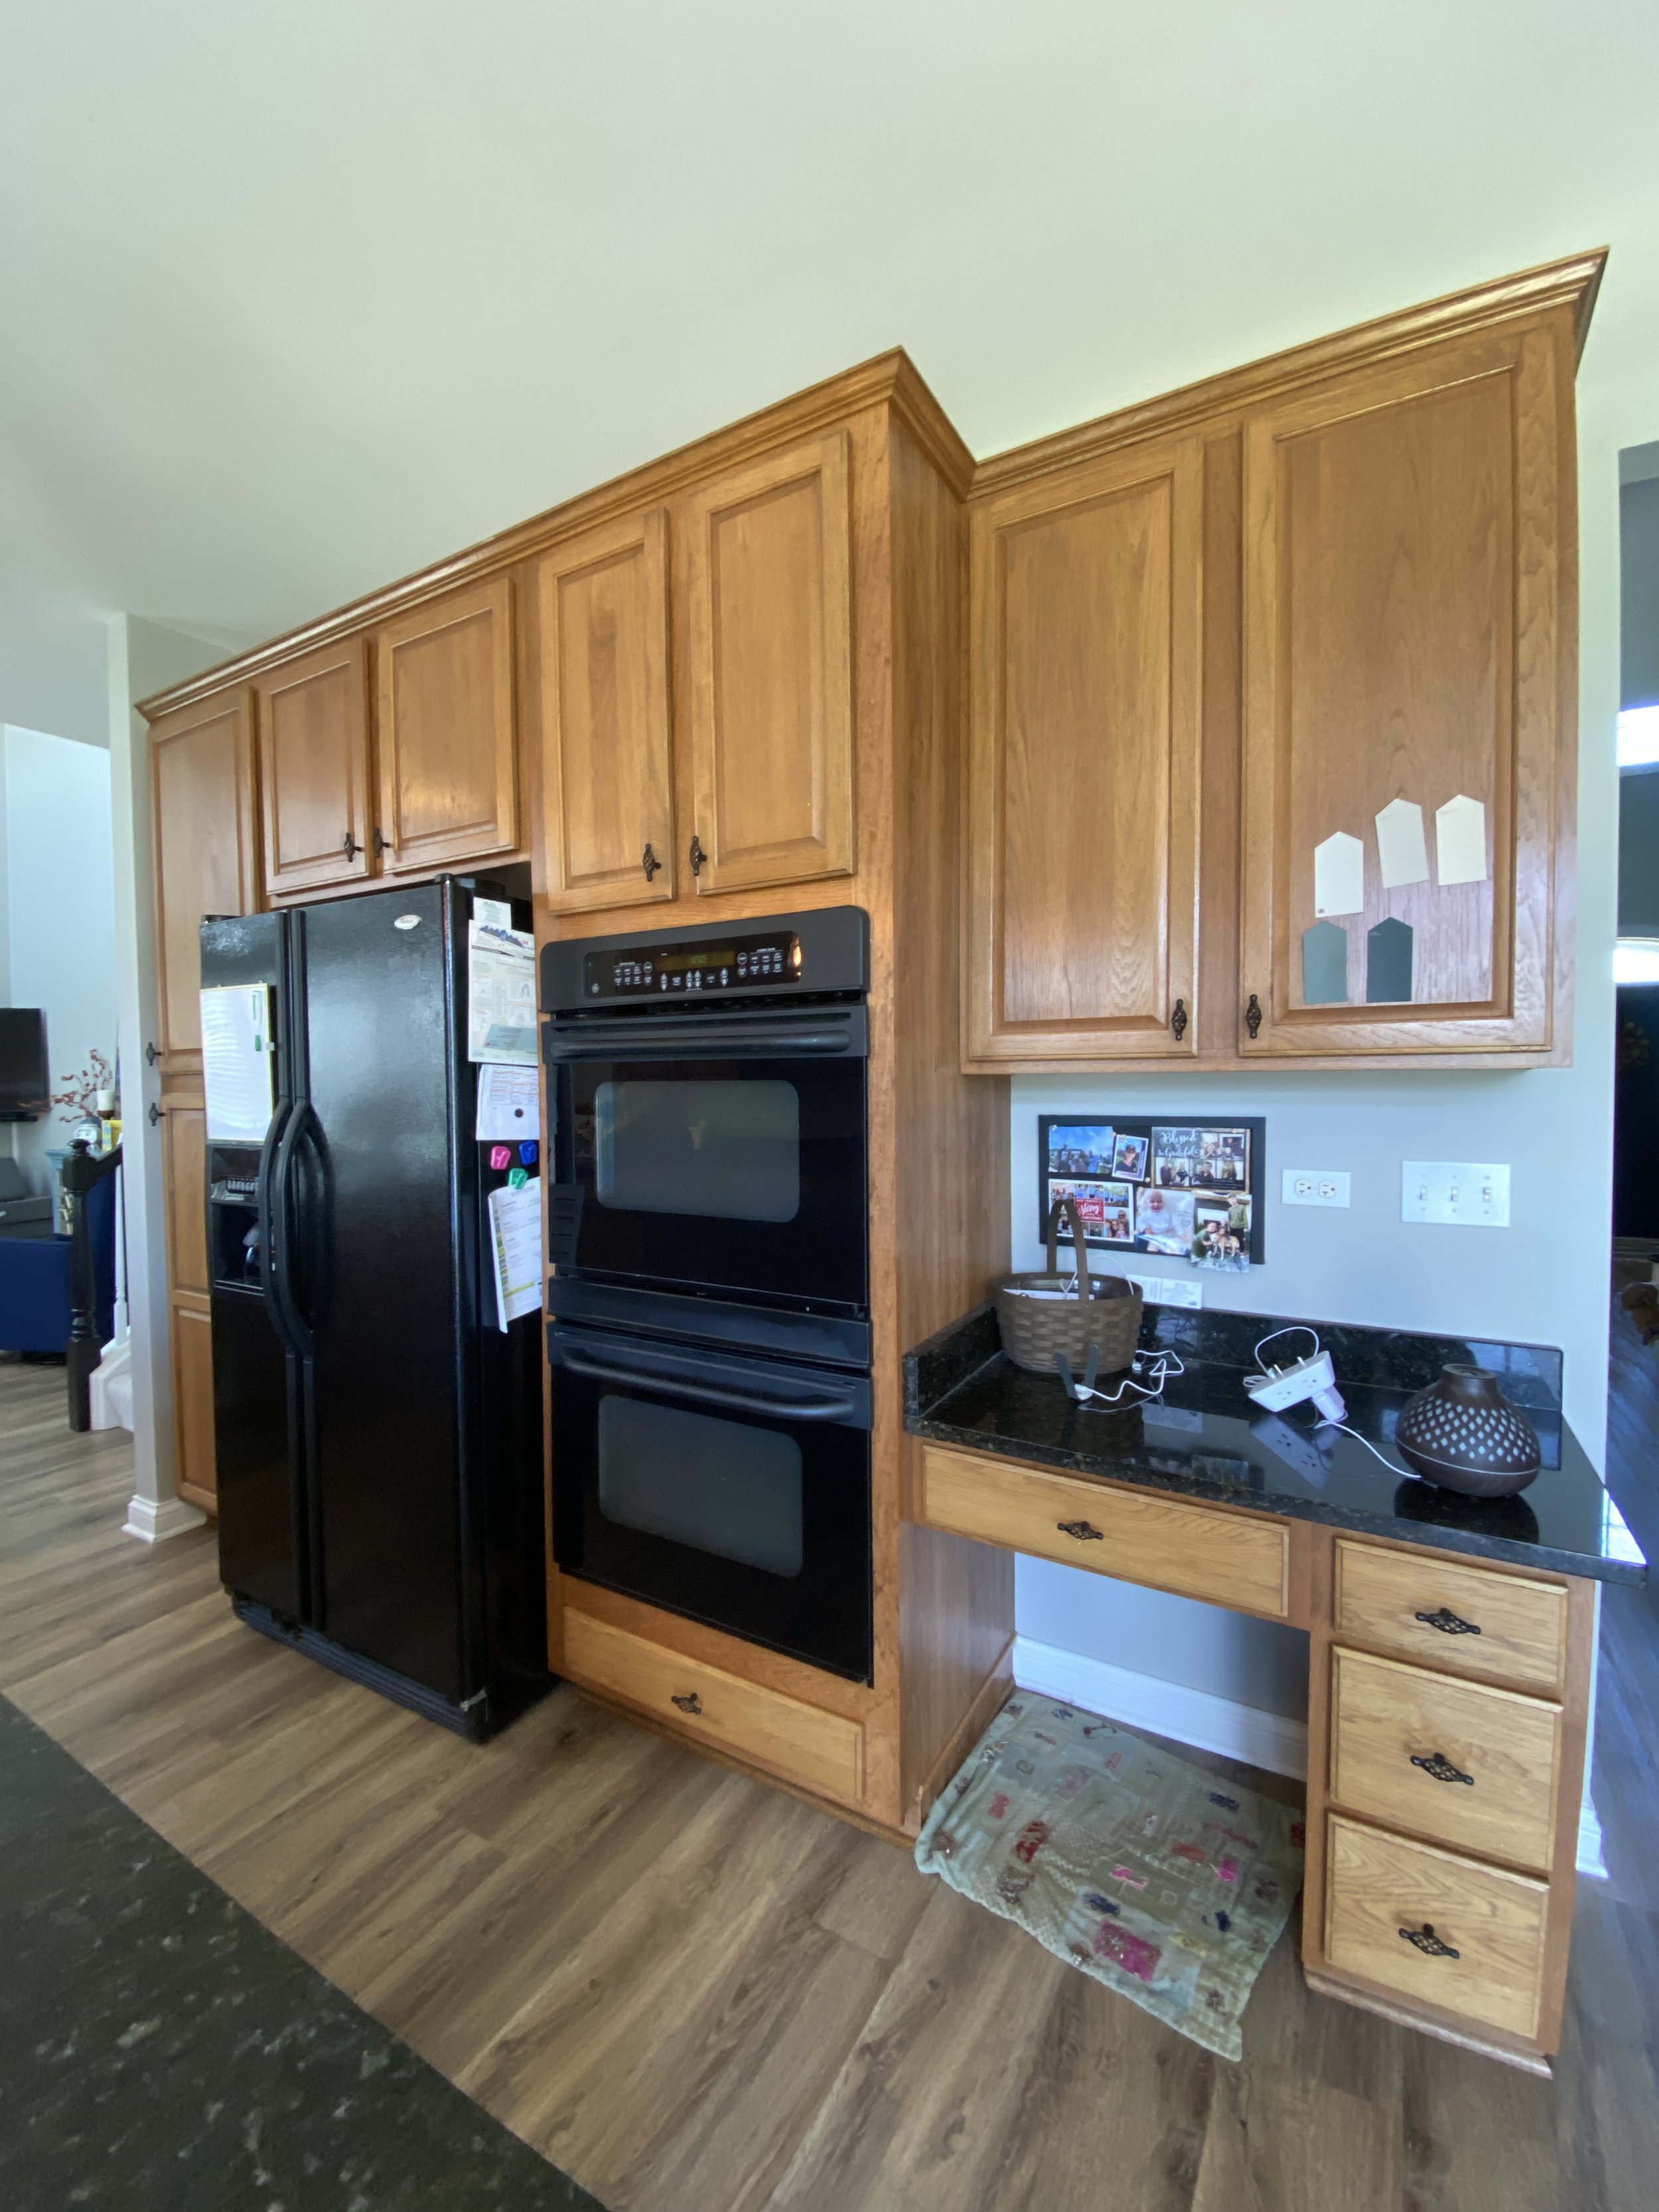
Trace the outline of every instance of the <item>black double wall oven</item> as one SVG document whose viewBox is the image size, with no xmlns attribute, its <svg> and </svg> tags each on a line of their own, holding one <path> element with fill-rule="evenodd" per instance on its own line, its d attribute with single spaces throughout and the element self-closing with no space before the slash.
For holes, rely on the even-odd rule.
<svg viewBox="0 0 1659 2212">
<path fill-rule="evenodd" d="M 561 1570 L 858 1680 L 871 1676 L 871 1428 L 867 1141 L 868 919 L 848 906 L 781 918 L 551 944 L 542 952 L 541 989 L 554 1149 L 548 1337 L 553 1432 L 555 1554 Z"/>
</svg>

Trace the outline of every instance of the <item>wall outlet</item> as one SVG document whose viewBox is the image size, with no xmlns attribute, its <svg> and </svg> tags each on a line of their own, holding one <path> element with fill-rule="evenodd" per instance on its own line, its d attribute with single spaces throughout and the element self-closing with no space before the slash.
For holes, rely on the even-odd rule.
<svg viewBox="0 0 1659 2212">
<path fill-rule="evenodd" d="M 1203 1301 L 1201 1281 L 1146 1275 L 1128 1275 L 1127 1279 L 1140 1288 L 1146 1302 L 1192 1309 L 1201 1309 Z"/>
<path fill-rule="evenodd" d="M 1282 1173 L 1282 1202 L 1286 1205 L 1348 1208 L 1351 1202 L 1351 1177 L 1348 1171 L 1285 1169 Z"/>
<path fill-rule="evenodd" d="M 1401 1167 L 1401 1217 L 1402 1222 L 1508 1228 L 1510 1218 L 1510 1164 L 1403 1161 Z"/>
</svg>

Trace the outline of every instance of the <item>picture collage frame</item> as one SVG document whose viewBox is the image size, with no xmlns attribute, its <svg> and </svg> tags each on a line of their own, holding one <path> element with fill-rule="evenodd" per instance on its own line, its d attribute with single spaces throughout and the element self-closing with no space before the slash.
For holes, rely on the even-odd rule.
<svg viewBox="0 0 1659 2212">
<path fill-rule="evenodd" d="M 1050 1114 L 1038 1116 L 1037 1168 L 1040 1235 L 1045 1235 L 1051 1206 L 1062 1195 L 1075 1199 L 1091 1249 L 1183 1260 L 1207 1272 L 1243 1273 L 1265 1261 L 1265 1117 L 1111 1117 Z"/>
</svg>

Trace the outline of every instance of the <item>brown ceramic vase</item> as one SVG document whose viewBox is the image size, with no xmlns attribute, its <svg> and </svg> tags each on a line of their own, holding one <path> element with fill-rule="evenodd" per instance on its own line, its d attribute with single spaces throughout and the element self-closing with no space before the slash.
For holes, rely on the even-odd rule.
<svg viewBox="0 0 1659 2212">
<path fill-rule="evenodd" d="M 1504 1397 L 1492 1371 L 1472 1365 L 1447 1364 L 1439 1381 L 1412 1399 L 1400 1417 L 1394 1440 L 1403 1459 L 1425 1479 L 1441 1487 L 1477 1498 L 1513 1496 L 1534 1480 L 1541 1467 L 1539 1439 L 1531 1425 Z"/>
</svg>

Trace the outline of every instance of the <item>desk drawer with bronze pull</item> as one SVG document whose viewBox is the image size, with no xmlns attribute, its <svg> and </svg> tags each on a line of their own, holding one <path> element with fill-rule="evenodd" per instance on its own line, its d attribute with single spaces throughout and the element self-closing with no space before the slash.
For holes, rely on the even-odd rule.
<svg viewBox="0 0 1659 2212">
<path fill-rule="evenodd" d="M 842 1802 L 858 1803 L 864 1796 L 864 1731 L 861 1724 L 681 1655 L 574 1608 L 565 1613 L 565 1666 L 572 1680 L 671 1721 L 684 1733 Z"/>
<path fill-rule="evenodd" d="M 982 1455 L 928 1443 L 921 1451 L 919 1516 L 927 1524 L 985 1542 L 1237 1609 L 1283 1620 L 1288 1614 L 1289 1533 L 1284 1525 L 1218 1508 L 1199 1506 Z"/>
<path fill-rule="evenodd" d="M 1387 1834 L 1333 1814 L 1328 1820 L 1324 1955 L 1330 1968 L 1352 1973 L 1413 1999 L 1525 2039 L 1537 2034 L 1549 1888 L 1547 1883 L 1470 1862 L 1435 1848 Z"/>
<path fill-rule="evenodd" d="M 1329 1794 L 1334 1802 L 1391 1826 L 1547 1873 L 1553 1860 L 1561 1747 L 1561 1709 L 1552 1703 L 1338 1647 L 1332 1650 Z"/>
<path fill-rule="evenodd" d="M 1334 1625 L 1336 1635 L 1372 1645 L 1445 1673 L 1486 1676 L 1548 1695 L 1560 1696 L 1565 1679 L 1567 1593 L 1562 1584 L 1449 1561 L 1431 1553 L 1391 1550 L 1339 1537 L 1334 1545 Z"/>
</svg>

